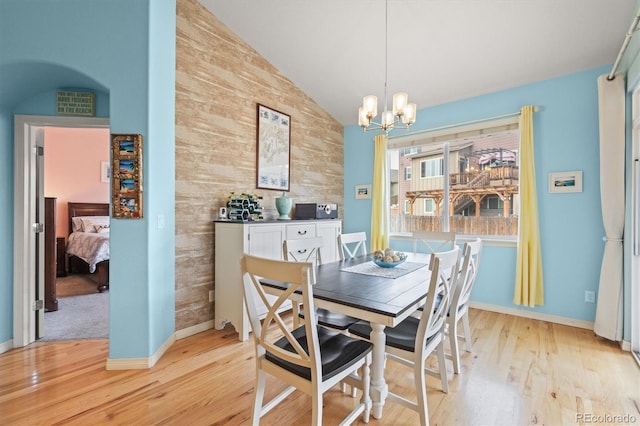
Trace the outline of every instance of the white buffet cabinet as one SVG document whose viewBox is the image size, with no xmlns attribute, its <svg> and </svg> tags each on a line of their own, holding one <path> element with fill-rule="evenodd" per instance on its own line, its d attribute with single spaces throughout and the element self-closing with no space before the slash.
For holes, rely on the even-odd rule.
<svg viewBox="0 0 640 426">
<path fill-rule="evenodd" d="M 244 253 L 281 260 L 283 259 L 283 240 L 288 239 L 308 238 L 319 236 L 323 238 L 324 242 L 321 253 L 323 263 L 339 260 L 337 237 L 341 232 L 341 221 L 336 219 L 318 220 L 264 221 L 257 222 L 215 221 L 215 329 L 222 329 L 227 323 L 231 323 L 239 334 L 239 339 L 243 341 L 247 340 L 250 326 L 243 299 L 241 266 L 240 259 Z M 261 315 L 266 315 L 266 307 L 262 305 L 257 308 Z"/>
</svg>

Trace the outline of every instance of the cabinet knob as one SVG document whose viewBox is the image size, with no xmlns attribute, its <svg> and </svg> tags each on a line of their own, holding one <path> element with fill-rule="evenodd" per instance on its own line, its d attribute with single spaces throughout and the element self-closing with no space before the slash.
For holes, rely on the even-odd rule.
<svg viewBox="0 0 640 426">
<path fill-rule="evenodd" d="M 299 251 L 297 252 L 302 254 L 307 252 L 307 249 L 303 249 L 305 250 L 297 250 Z"/>
</svg>

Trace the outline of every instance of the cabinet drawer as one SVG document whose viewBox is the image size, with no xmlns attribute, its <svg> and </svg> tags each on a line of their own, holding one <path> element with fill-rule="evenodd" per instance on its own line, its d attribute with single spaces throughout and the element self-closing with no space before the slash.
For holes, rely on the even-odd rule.
<svg viewBox="0 0 640 426">
<path fill-rule="evenodd" d="M 313 223 L 309 224 L 293 224 L 287 225 L 286 230 L 286 239 L 308 238 L 312 237 L 316 237 L 316 225 Z"/>
</svg>

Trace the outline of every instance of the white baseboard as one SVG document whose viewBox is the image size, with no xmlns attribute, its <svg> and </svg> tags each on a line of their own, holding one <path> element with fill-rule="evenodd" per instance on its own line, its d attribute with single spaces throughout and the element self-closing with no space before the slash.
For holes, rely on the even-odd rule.
<svg viewBox="0 0 640 426">
<path fill-rule="evenodd" d="M 589 321 L 581 320 L 542 313 L 521 309 L 488 304 L 480 302 L 470 302 L 470 307 L 472 308 L 511 315 L 539 320 L 591 330 L 594 330 L 594 323 Z"/>
<path fill-rule="evenodd" d="M 110 370 L 144 369 L 152 368 L 161 357 L 176 340 L 176 333 L 173 333 L 158 349 L 156 352 L 149 357 L 143 358 L 137 358 L 115 359 L 107 358 L 106 370 Z"/>
<path fill-rule="evenodd" d="M 153 367 L 170 346 L 177 340 L 185 338 L 210 329 L 214 328 L 214 321 L 210 320 L 175 332 L 164 343 L 153 355 L 147 358 L 107 359 L 106 370 L 147 369 Z"/>
<path fill-rule="evenodd" d="M 631 345 L 630 341 L 623 340 L 620 342 L 620 346 L 622 350 L 631 352 Z"/>
<path fill-rule="evenodd" d="M 145 358 L 113 359 L 107 359 L 106 370 L 112 370 L 139 369 L 147 369 L 153 367 L 170 346 L 176 341 L 210 329 L 214 328 L 214 320 L 210 320 L 184 329 L 182 329 L 177 331 L 168 338 L 165 342 L 151 357 Z"/>
<path fill-rule="evenodd" d="M 196 334 L 210 329 L 214 328 L 214 320 L 210 320 L 184 329 L 176 331 L 175 336 L 176 334 L 176 341 Z"/>
<path fill-rule="evenodd" d="M 10 350 L 13 349 L 13 339 L 12 339 L 4 342 L 0 343 L 0 354 L 1 354 Z"/>
</svg>

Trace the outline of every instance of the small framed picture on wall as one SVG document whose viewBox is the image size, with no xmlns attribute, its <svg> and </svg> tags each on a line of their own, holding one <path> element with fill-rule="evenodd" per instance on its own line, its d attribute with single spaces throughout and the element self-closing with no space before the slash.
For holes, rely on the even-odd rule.
<svg viewBox="0 0 640 426">
<path fill-rule="evenodd" d="M 112 218 L 133 218 L 137 219 L 143 217 L 143 209 L 142 202 L 143 198 L 142 179 L 142 135 L 138 134 L 111 134 L 111 149 L 112 157 L 110 170 L 112 174 L 111 178 L 112 184 Z"/>
<path fill-rule="evenodd" d="M 355 198 L 358 199 L 370 199 L 371 197 L 371 185 L 356 185 L 355 188 Z"/>
<path fill-rule="evenodd" d="M 548 192 L 551 193 L 567 193 L 582 192 L 582 171 L 569 171 L 565 172 L 553 172 L 549 173 Z"/>
</svg>

